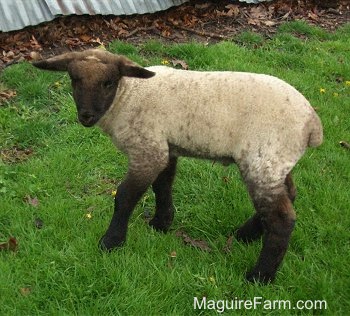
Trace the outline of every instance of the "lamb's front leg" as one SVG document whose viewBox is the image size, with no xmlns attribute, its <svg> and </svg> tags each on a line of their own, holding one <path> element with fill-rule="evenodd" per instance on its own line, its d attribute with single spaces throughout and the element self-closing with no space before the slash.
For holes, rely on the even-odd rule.
<svg viewBox="0 0 350 316">
<path fill-rule="evenodd" d="M 109 226 L 105 234 L 100 241 L 100 247 L 105 250 L 110 250 L 120 246 L 125 243 L 129 219 L 135 206 L 142 196 L 155 180 L 158 176 L 166 167 L 168 163 L 167 151 L 159 152 L 155 156 L 156 151 L 151 150 L 148 152 L 143 152 L 142 155 L 137 155 L 134 157 L 129 157 L 129 170 L 126 179 L 119 185 L 115 199 L 114 213 Z M 153 155 L 148 155 L 147 153 L 151 153 Z"/>
<path fill-rule="evenodd" d="M 110 250 L 117 247 L 121 246 L 125 241 L 127 232 L 128 222 L 133 210 L 137 203 L 148 188 L 149 184 L 144 181 L 141 182 L 136 178 L 129 174 L 127 178 L 119 185 L 115 199 L 114 213 L 108 229 L 105 234 L 100 241 L 100 247 L 104 250 Z"/>
<path fill-rule="evenodd" d="M 152 185 L 156 200 L 156 209 L 155 214 L 149 224 L 157 230 L 164 232 L 168 230 L 172 223 L 174 216 L 174 210 L 172 198 L 172 186 L 176 171 L 177 157 L 171 157 L 167 166 L 159 175 Z"/>
</svg>

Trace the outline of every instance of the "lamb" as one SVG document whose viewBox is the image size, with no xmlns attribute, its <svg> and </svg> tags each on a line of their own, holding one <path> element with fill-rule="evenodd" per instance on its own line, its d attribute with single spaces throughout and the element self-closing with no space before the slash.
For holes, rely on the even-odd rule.
<svg viewBox="0 0 350 316">
<path fill-rule="evenodd" d="M 248 280 L 264 283 L 273 281 L 287 249 L 296 218 L 292 203 L 297 193 L 291 175 L 291 170 L 304 153 L 307 147 L 317 147 L 322 143 L 323 133 L 320 119 L 303 95 L 287 83 L 275 77 L 260 74 L 237 72 L 205 72 L 178 70 L 163 66 L 141 67 L 124 57 L 96 49 L 92 49 L 81 52 L 72 52 L 32 63 L 38 68 L 56 71 L 67 71 L 72 81 L 73 95 L 77 108 L 79 121 L 86 127 L 97 125 L 110 136 L 115 146 L 128 156 L 128 171 L 125 178 L 119 186 L 116 194 L 114 213 L 109 226 L 99 244 L 104 250 L 111 250 L 125 243 L 129 218 L 135 206 L 150 185 L 155 193 L 156 205 L 155 214 L 149 224 L 155 229 L 166 233 L 174 218 L 172 188 L 178 157 L 183 156 L 211 159 L 225 164 L 236 163 L 249 191 L 256 213 L 236 231 L 236 236 L 240 241 L 251 242 L 263 236 L 263 246 L 256 264 L 246 275 Z"/>
</svg>

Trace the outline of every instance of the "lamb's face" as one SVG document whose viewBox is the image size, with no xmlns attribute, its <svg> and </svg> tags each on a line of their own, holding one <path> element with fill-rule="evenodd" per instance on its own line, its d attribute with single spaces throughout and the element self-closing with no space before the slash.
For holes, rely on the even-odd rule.
<svg viewBox="0 0 350 316">
<path fill-rule="evenodd" d="M 72 81 L 73 95 L 77 108 L 79 122 L 80 121 L 84 126 L 88 127 L 93 126 L 105 113 L 109 108 L 113 102 L 121 75 L 116 63 L 104 63 L 93 58 L 86 58 L 86 59 L 72 63 L 68 66 L 68 72 Z"/>
<path fill-rule="evenodd" d="M 81 52 L 73 52 L 60 55 L 44 60 L 33 62 L 33 65 L 39 68 L 56 71 L 68 71 L 72 81 L 73 95 L 77 108 L 79 121 L 86 127 L 94 126 L 106 112 L 112 104 L 117 91 L 119 80 L 124 76 L 140 78 L 149 78 L 155 75 L 155 73 L 141 67 L 126 58 L 122 56 L 112 54 L 108 52 L 96 49 L 92 49 Z"/>
</svg>

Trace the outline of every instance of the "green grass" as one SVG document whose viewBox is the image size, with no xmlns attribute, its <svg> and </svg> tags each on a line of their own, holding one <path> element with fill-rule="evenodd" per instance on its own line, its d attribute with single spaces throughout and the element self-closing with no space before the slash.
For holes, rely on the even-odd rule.
<svg viewBox="0 0 350 316">
<path fill-rule="evenodd" d="M 308 150 L 293 172 L 298 191 L 295 207 L 298 218 L 287 255 L 274 283 L 266 286 L 245 283 L 244 274 L 255 263 L 261 247 L 260 242 L 247 246 L 234 240 L 230 254 L 223 251 L 227 238 L 254 210 L 235 166 L 225 167 L 209 162 L 182 158 L 180 162 L 174 189 L 176 215 L 171 231 L 166 235 L 155 232 L 146 225 L 143 213 L 154 209 L 154 196 L 150 190 L 136 208 L 130 221 L 127 246 L 108 255 L 97 250 L 97 242 L 109 223 L 113 208 L 111 192 L 122 179 L 127 167 L 126 158 L 114 148 L 109 139 L 96 128 L 86 129 L 78 124 L 69 79 L 66 74 L 40 71 L 25 62 L 9 67 L 1 75 L 1 86 L 17 90 L 17 96 L 0 107 L 0 144 L 1 148 L 0 173 L 0 241 L 5 242 L 11 236 L 15 236 L 19 244 L 17 252 L 0 251 L 0 315 L 139 315 L 166 315 L 217 314 L 212 311 L 193 310 L 193 296 L 221 300 L 262 298 L 268 300 L 289 300 L 294 304 L 299 300 L 327 300 L 328 310 L 254 310 L 239 310 L 240 314 L 265 315 L 344 315 L 349 311 L 350 271 L 349 219 L 350 199 L 350 151 L 339 146 L 341 139 L 350 142 L 350 24 L 332 33 L 298 22 L 283 25 L 275 37 L 267 40 L 260 35 L 245 33 L 230 41 L 208 46 L 196 43 L 167 46 L 157 42 L 148 42 L 137 47 L 121 42 L 111 43 L 109 50 L 127 55 L 144 66 L 182 58 L 193 70 L 229 70 L 259 72 L 278 76 L 298 88 L 316 108 L 324 124 L 325 140 L 321 148 Z M 212 249 L 209 253 L 186 245 L 174 234 L 179 228 L 194 238 L 206 240 Z M 17 155 L 28 147 L 32 154 L 19 156 L 16 164 L 7 158 L 10 154 Z M 39 205 L 28 204 L 28 196 L 38 199 Z M 36 218 L 43 220 L 43 227 L 39 230 L 34 223 Z M 169 256 L 175 250 L 176 258 Z"/>
</svg>

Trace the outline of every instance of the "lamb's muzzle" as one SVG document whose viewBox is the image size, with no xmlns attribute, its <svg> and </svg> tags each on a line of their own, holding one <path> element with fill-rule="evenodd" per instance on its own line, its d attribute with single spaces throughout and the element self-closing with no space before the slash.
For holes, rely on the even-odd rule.
<svg viewBox="0 0 350 316">
<path fill-rule="evenodd" d="M 321 121 L 307 100 L 294 88 L 278 78 L 259 74 L 236 72 L 202 72 L 177 70 L 160 66 L 142 68 L 124 57 L 98 50 L 88 50 L 83 52 L 70 53 L 33 63 L 37 67 L 50 70 L 67 71 L 72 79 L 73 93 L 80 122 L 86 126 L 98 125 L 111 137 L 114 144 L 128 156 L 129 165 L 127 175 L 119 187 L 115 199 L 115 209 L 110 225 L 100 242 L 102 249 L 110 250 L 122 245 L 126 239 L 128 221 L 135 206 L 148 187 L 152 186 L 156 200 L 156 212 L 149 225 L 160 231 L 167 231 L 173 221 L 174 213 L 172 198 L 172 186 L 176 170 L 177 156 L 190 156 L 237 164 L 253 201 L 256 212 L 237 232 L 237 239 L 249 242 L 264 236 L 262 250 L 256 265 L 247 275 L 248 280 L 266 282 L 272 281 L 287 249 L 295 221 L 295 215 L 292 203 L 295 198 L 296 192 L 291 175 L 291 170 L 309 146 L 320 146 L 323 137 Z"/>
</svg>

